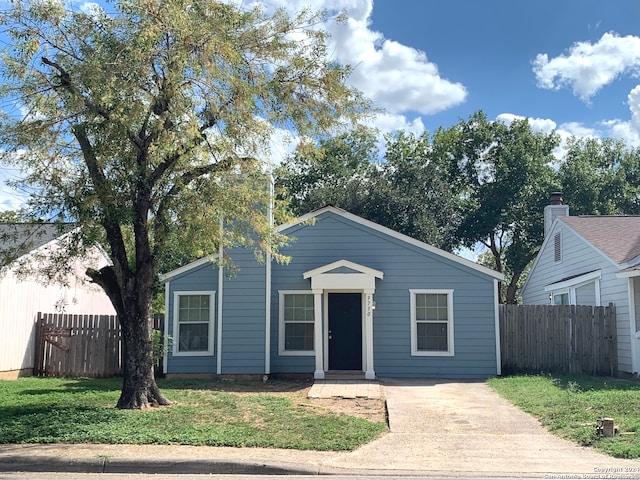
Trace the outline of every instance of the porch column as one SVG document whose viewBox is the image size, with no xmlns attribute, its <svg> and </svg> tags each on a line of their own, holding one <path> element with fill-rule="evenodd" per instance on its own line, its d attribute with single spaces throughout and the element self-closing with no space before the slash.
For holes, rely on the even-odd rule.
<svg viewBox="0 0 640 480">
<path fill-rule="evenodd" d="M 323 354 L 324 350 L 323 343 L 322 314 L 322 290 L 313 290 L 314 298 L 314 339 L 315 361 L 314 379 L 325 379 Z"/>
<path fill-rule="evenodd" d="M 375 307 L 373 300 L 373 290 L 365 290 L 365 345 L 366 349 L 365 356 L 366 364 L 365 379 L 370 380 L 374 380 L 375 376 L 373 354 L 373 311 Z"/>
</svg>

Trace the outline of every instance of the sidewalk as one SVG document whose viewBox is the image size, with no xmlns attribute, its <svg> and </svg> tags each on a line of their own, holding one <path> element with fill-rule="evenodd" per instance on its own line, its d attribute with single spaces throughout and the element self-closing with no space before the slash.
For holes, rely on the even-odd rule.
<svg viewBox="0 0 640 480">
<path fill-rule="evenodd" d="M 375 395 L 376 390 L 386 396 L 389 414 L 390 433 L 352 452 L 326 452 L 247 448 L 227 448 L 151 445 L 0 445 L 0 471 L 31 471 L 131 473 L 295 474 L 308 475 L 332 474 L 450 476 L 455 474 L 478 477 L 552 478 L 556 475 L 575 475 L 579 478 L 618 471 L 628 475 L 608 478 L 640 478 L 640 462 L 612 458 L 562 440 L 546 432 L 534 419 L 507 403 L 482 382 L 385 380 L 382 388 L 370 382 L 359 383 L 325 382 L 309 393 L 328 396 Z"/>
</svg>

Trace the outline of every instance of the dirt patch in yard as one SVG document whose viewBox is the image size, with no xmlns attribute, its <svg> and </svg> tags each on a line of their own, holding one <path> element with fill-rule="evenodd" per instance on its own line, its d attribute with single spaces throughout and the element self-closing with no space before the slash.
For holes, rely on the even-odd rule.
<svg viewBox="0 0 640 480">
<path fill-rule="evenodd" d="M 337 413 L 341 413 L 366 419 L 373 422 L 381 422 L 386 423 L 386 411 L 384 399 L 367 399 L 363 398 L 349 399 L 341 398 L 319 399 L 310 399 L 306 398 L 303 405 L 320 410 L 325 410 Z"/>
<path fill-rule="evenodd" d="M 330 398 L 326 399 L 308 398 L 308 392 L 313 384 L 312 380 L 305 379 L 297 380 L 271 379 L 264 381 L 252 381 L 226 379 L 215 381 L 214 389 L 222 391 L 243 394 L 263 394 L 288 396 L 295 404 L 320 411 L 327 411 L 349 415 L 366 419 L 373 422 L 381 422 L 386 423 L 386 409 L 384 399 L 348 398 Z"/>
</svg>

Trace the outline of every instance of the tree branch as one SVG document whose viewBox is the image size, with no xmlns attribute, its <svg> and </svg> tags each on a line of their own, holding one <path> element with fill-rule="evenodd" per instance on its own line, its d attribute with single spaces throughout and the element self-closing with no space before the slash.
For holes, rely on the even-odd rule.
<svg viewBox="0 0 640 480">
<path fill-rule="evenodd" d="M 81 149 L 86 166 L 98 197 L 100 199 L 103 218 L 101 219 L 101 223 L 105 229 L 106 236 L 111 248 L 112 258 L 117 261 L 119 268 L 128 270 L 128 264 L 125 245 L 120 225 L 111 210 L 113 207 L 114 196 L 109 187 L 110 183 L 99 166 L 98 161 L 90 141 L 82 124 L 78 124 L 73 127 L 72 131 Z"/>
<path fill-rule="evenodd" d="M 170 207 L 171 201 L 185 188 L 195 180 L 203 176 L 227 170 L 233 165 L 233 160 L 230 157 L 217 163 L 199 167 L 184 173 L 180 177 L 163 197 L 158 206 L 156 213 L 156 222 L 154 222 L 154 237 L 157 240 L 155 249 L 161 248 L 170 228 L 170 223 L 167 218 L 167 213 Z"/>
<path fill-rule="evenodd" d="M 42 62 L 58 71 L 57 77 L 61 84 L 53 88 L 62 88 L 71 94 L 81 99 L 86 107 L 92 112 L 100 116 L 106 120 L 115 123 L 126 131 L 129 139 L 137 149 L 141 150 L 143 147 L 141 139 L 126 126 L 114 119 L 109 110 L 94 102 L 86 95 L 84 95 L 78 87 L 72 83 L 71 75 L 59 64 L 51 60 L 46 57 L 42 57 Z"/>
<path fill-rule="evenodd" d="M 87 269 L 85 273 L 90 278 L 92 282 L 100 286 L 106 293 L 113 305 L 119 318 L 124 318 L 125 311 L 123 299 L 121 293 L 121 289 L 117 281 L 117 278 L 114 270 L 112 266 L 105 266 L 99 270 L 91 269 Z"/>
</svg>

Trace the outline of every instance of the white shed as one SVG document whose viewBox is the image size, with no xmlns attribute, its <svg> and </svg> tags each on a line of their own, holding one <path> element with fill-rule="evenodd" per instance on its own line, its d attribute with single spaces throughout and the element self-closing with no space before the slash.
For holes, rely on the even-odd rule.
<svg viewBox="0 0 640 480">
<path fill-rule="evenodd" d="M 3 267 L 0 276 L 0 379 L 9 379 L 32 374 L 34 366 L 36 318 L 38 312 L 78 314 L 99 314 L 114 315 L 115 311 L 109 299 L 100 287 L 90 283 L 84 273 L 87 267 L 99 268 L 107 264 L 108 260 L 102 251 L 97 248 L 85 258 L 73 260 L 72 273 L 66 277 L 66 285 L 49 282 L 34 273 L 25 273 L 21 267 L 32 258 L 38 261 L 56 248 L 61 238 L 61 234 L 57 227 L 51 224 L 23 224 L 5 223 L 0 225 L 0 253 Z"/>
</svg>

